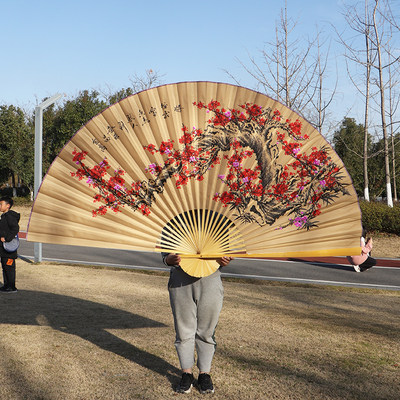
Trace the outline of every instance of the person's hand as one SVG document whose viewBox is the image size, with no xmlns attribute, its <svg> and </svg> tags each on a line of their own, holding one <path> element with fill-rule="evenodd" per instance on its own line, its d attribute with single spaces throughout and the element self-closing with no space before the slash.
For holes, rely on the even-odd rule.
<svg viewBox="0 0 400 400">
<path fill-rule="evenodd" d="M 5 238 L 3 237 L 2 236 L 0 240 L 2 241 L 0 242 L 5 242 Z"/>
<path fill-rule="evenodd" d="M 220 258 L 216 260 L 218 264 L 222 267 L 227 266 L 230 262 L 231 261 L 235 258 L 232 257 L 224 257 Z"/>
<path fill-rule="evenodd" d="M 170 253 L 165 259 L 166 264 L 171 265 L 179 265 L 181 260 L 181 258 L 180 256 L 176 254 Z"/>
</svg>

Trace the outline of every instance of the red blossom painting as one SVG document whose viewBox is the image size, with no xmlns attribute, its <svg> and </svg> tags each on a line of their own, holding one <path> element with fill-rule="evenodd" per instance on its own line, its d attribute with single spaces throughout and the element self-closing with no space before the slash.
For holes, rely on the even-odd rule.
<svg viewBox="0 0 400 400">
<path fill-rule="evenodd" d="M 173 179 L 177 189 L 181 189 L 191 180 L 202 181 L 208 172 L 222 162 L 226 163 L 226 169 L 217 176 L 225 189 L 213 195 L 213 200 L 233 210 L 236 220 L 245 223 L 256 223 L 260 225 L 273 225 L 280 217 L 278 229 L 294 226 L 298 229 L 309 229 L 318 225 L 318 218 L 322 205 L 332 203 L 340 196 L 349 194 L 343 181 L 344 175 L 328 154 L 329 148 L 327 144 L 320 148 L 314 147 L 302 151 L 309 137 L 302 133 L 301 121 L 285 119 L 279 111 L 249 103 L 230 109 L 223 108 L 217 100 L 208 103 L 196 102 L 192 105 L 208 113 L 210 117 L 204 131 L 184 126 L 178 143 L 168 139 L 157 146 L 151 142 L 143 147 L 151 154 L 159 153 L 163 158 L 163 164 L 152 163 L 146 167 L 149 179 L 128 183 L 124 178 L 125 171 L 120 168 L 111 172 L 107 158 L 90 168 L 85 162 L 87 151 L 73 150 L 73 160 L 79 168 L 70 174 L 97 190 L 94 201 L 102 204 L 92 212 L 94 216 L 105 214 L 109 208 L 117 213 L 122 206 L 128 206 L 146 215 L 150 215 L 152 204 L 163 190 L 167 181 Z M 253 168 L 245 166 L 250 159 L 255 160 Z M 282 165 L 282 151 L 289 161 Z"/>
</svg>

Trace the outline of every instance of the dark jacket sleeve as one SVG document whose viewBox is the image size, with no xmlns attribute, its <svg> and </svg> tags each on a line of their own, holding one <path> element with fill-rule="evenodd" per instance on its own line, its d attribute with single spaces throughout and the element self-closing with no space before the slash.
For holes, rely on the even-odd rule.
<svg viewBox="0 0 400 400">
<path fill-rule="evenodd" d="M 166 257 L 171 253 L 163 252 L 160 254 L 162 255 L 162 259 L 163 263 L 167 266 L 169 266 L 166 262 Z"/>
<path fill-rule="evenodd" d="M 6 221 L 8 225 L 9 229 L 6 233 L 4 237 L 7 242 L 11 241 L 18 233 L 19 232 L 19 228 L 18 219 L 16 218 L 12 215 L 7 215 L 8 213 L 4 216 L 6 217 Z"/>
</svg>

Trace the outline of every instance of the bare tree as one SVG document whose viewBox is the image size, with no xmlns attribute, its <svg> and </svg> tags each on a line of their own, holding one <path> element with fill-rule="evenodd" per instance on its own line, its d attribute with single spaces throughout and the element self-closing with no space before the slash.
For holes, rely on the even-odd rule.
<svg viewBox="0 0 400 400">
<path fill-rule="evenodd" d="M 146 70 L 144 75 L 139 75 L 135 73 L 133 77 L 129 78 L 131 84 L 128 87 L 120 89 L 116 91 L 112 89 L 109 85 L 106 85 L 106 89 L 98 89 L 99 93 L 105 98 L 108 104 L 113 104 L 126 97 L 133 94 L 156 86 L 162 83 L 162 76 L 156 71 L 152 69 Z"/>
<path fill-rule="evenodd" d="M 384 146 L 383 150 L 385 161 L 386 191 L 388 205 L 393 206 L 389 160 L 388 127 L 386 119 L 387 114 L 386 105 L 388 84 L 388 70 L 393 63 L 397 62 L 399 58 L 394 58 L 391 53 L 390 43 L 392 39 L 393 26 L 399 31 L 396 22 L 391 12 L 388 0 L 364 0 L 364 16 L 359 13 L 360 8 L 358 4 L 346 9 L 345 17 L 349 27 L 358 34 L 356 38 L 363 37 L 365 44 L 363 49 L 359 44 L 345 39 L 339 34 L 339 39 L 346 49 L 346 62 L 348 69 L 348 74 L 355 87 L 365 97 L 364 130 L 365 128 L 363 161 L 364 167 L 365 187 L 364 192 L 365 198 L 369 200 L 367 161 L 372 155 L 368 155 L 368 134 L 371 106 L 371 100 L 375 102 L 378 106 L 377 114 L 380 121 L 379 125 L 382 133 Z M 349 62 L 364 69 L 362 85 L 352 71 L 349 67 Z M 376 86 L 378 92 L 372 93 L 372 83 Z M 391 28 L 389 33 L 387 27 Z"/>
<path fill-rule="evenodd" d="M 134 93 L 148 89 L 156 86 L 160 84 L 161 84 L 162 76 L 156 71 L 152 69 L 149 69 L 145 71 L 145 75 L 144 76 L 135 74 L 131 79 L 130 77 L 131 87 Z"/>
<path fill-rule="evenodd" d="M 400 94 L 396 91 L 399 81 L 397 80 L 399 71 L 397 67 L 393 72 L 393 66 L 389 64 L 388 73 L 389 76 L 388 81 L 388 88 L 389 108 L 388 113 L 390 134 L 391 140 L 392 162 L 393 195 L 394 203 L 398 201 L 397 195 L 396 178 L 396 170 L 395 135 L 396 131 L 395 127 L 399 124 L 395 117 L 397 113 L 400 102 Z"/>
<path fill-rule="evenodd" d="M 254 57 L 249 56 L 250 62 L 249 66 L 241 60 L 237 60 L 245 70 L 250 75 L 256 80 L 256 89 L 260 90 L 283 103 L 304 117 L 311 102 L 312 97 L 311 93 L 315 92 L 316 85 L 315 81 L 318 68 L 318 64 L 312 57 L 316 44 L 316 39 L 307 42 L 305 45 L 298 39 L 291 41 L 292 34 L 297 23 L 288 18 L 287 1 L 285 1 L 284 9 L 281 10 L 281 15 L 276 27 L 276 37 L 275 42 L 268 42 L 266 48 L 261 52 L 262 58 L 262 62 L 257 61 Z M 226 71 L 231 78 L 238 83 L 237 79 L 228 71 Z"/>
<path fill-rule="evenodd" d="M 387 43 L 383 43 L 382 38 L 384 34 L 383 30 L 379 31 L 379 27 L 384 28 L 384 21 L 390 22 L 392 18 L 391 15 L 390 7 L 388 7 L 388 3 L 384 1 L 382 5 L 386 6 L 384 10 L 380 9 L 379 12 L 380 17 L 385 16 L 381 21 L 377 22 L 377 12 L 379 4 L 379 0 L 375 0 L 375 5 L 372 14 L 374 36 L 372 40 L 376 48 L 377 56 L 377 64 L 372 65 L 377 69 L 378 75 L 377 85 L 379 90 L 380 98 L 380 112 L 384 145 L 385 166 L 386 186 L 387 203 L 389 207 L 393 207 L 393 200 L 392 196 L 391 183 L 389 159 L 389 148 L 386 118 L 385 103 L 385 84 L 383 74 L 384 69 L 388 67 L 399 59 L 398 56 L 394 61 L 389 61 L 387 65 L 383 63 L 383 52 L 390 56 L 389 48 Z M 391 40 L 391 35 L 388 40 L 388 42 Z"/>
<path fill-rule="evenodd" d="M 316 73 L 317 79 L 313 82 L 314 88 L 313 86 L 314 91 L 310 93 L 310 103 L 312 107 L 310 114 L 311 116 L 313 111 L 317 116 L 308 118 L 314 122 L 314 126 L 322 133 L 324 124 L 325 124 L 328 109 L 334 98 L 337 86 L 337 79 L 333 90 L 327 90 L 325 87 L 325 79 L 329 56 L 329 50 L 324 54 L 322 50 L 322 45 L 320 42 L 320 34 L 317 29 L 316 44 Z"/>
<path fill-rule="evenodd" d="M 356 33 L 356 37 L 351 40 L 344 38 L 342 34 L 338 33 L 339 42 L 345 47 L 345 56 L 348 75 L 355 88 L 365 98 L 364 117 L 364 135 L 363 154 L 357 156 L 362 156 L 363 161 L 364 181 L 364 196 L 365 200 L 369 201 L 369 188 L 368 165 L 368 158 L 371 156 L 368 154 L 369 120 L 370 100 L 373 95 L 371 92 L 371 67 L 376 57 L 376 53 L 371 44 L 371 28 L 372 24 L 369 9 L 369 0 L 365 0 L 364 7 L 364 15 L 360 15 L 358 5 L 348 6 L 344 14 L 345 19 L 350 29 Z M 349 63 L 358 67 L 362 67 L 362 77 L 361 82 L 355 74 L 354 69 L 349 66 Z M 355 42 L 362 37 L 365 44 L 364 49 Z"/>
<path fill-rule="evenodd" d="M 365 17 L 364 24 L 365 30 L 364 34 L 365 46 L 366 61 L 365 76 L 365 101 L 364 124 L 364 135 L 363 158 L 364 182 L 364 197 L 366 201 L 370 201 L 369 194 L 369 187 L 368 164 L 368 137 L 369 115 L 370 88 L 371 66 L 372 61 L 374 57 L 374 53 L 371 51 L 370 34 L 370 28 L 368 6 L 368 0 L 365 0 Z"/>
<path fill-rule="evenodd" d="M 400 101 L 400 94 L 394 90 L 399 84 L 399 76 L 400 68 L 399 63 L 400 57 L 392 57 L 393 51 L 389 46 L 388 55 L 389 55 L 388 72 L 388 85 L 389 109 L 388 114 L 391 139 L 392 159 L 392 166 L 393 186 L 394 200 L 397 201 L 396 172 L 396 155 L 395 148 L 400 142 L 395 143 L 396 126 L 398 127 L 400 122 L 396 117 L 398 108 Z M 398 19 L 393 14 L 390 8 L 390 3 L 386 1 L 386 11 L 381 14 L 382 19 L 390 25 L 390 39 L 394 34 L 394 32 L 399 33 L 400 31 L 400 26 L 398 23 Z M 395 77 L 392 76 L 394 71 Z"/>
</svg>

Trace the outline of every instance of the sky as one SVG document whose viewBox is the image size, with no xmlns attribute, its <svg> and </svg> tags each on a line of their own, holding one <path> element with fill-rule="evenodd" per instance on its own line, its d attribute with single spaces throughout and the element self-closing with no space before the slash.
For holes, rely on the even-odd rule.
<svg viewBox="0 0 400 400">
<path fill-rule="evenodd" d="M 275 40 L 275 27 L 285 1 L 274 0 L 186 1 L 162 0 L 141 1 L 135 0 L 0 0 L 0 104 L 12 104 L 27 109 L 32 109 L 46 97 L 60 93 L 72 98 L 82 90 L 98 89 L 115 91 L 130 85 L 130 79 L 136 75 L 144 76 L 146 70 L 152 69 L 162 76 L 162 83 L 172 83 L 184 81 L 209 81 L 234 83 L 226 70 L 236 77 L 242 86 L 255 89 L 255 81 L 242 68 L 238 60 L 248 63 L 249 56 L 259 57 L 267 42 Z M 288 16 L 297 21 L 296 34 L 303 39 L 315 36 L 317 27 L 331 44 L 330 51 L 332 62 L 331 72 L 335 73 L 336 66 L 343 51 L 337 43 L 333 25 L 341 32 L 345 27 L 343 15 L 343 0 L 288 0 Z M 339 117 L 356 103 L 345 77 L 343 63 L 339 61 L 339 72 L 342 77 L 338 86 L 335 110 Z"/>
</svg>

